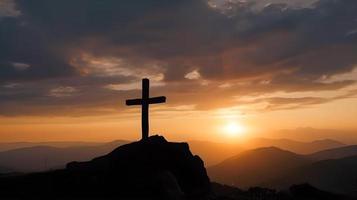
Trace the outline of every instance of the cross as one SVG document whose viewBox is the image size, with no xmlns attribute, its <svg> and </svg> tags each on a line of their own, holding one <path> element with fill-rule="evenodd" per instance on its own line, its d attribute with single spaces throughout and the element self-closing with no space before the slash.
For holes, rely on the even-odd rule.
<svg viewBox="0 0 357 200">
<path fill-rule="evenodd" d="M 166 102 L 166 97 L 164 96 L 154 97 L 150 98 L 149 95 L 149 79 L 145 78 L 143 79 L 142 80 L 142 98 L 140 99 L 132 99 L 126 100 L 126 104 L 127 106 L 136 105 L 141 105 L 142 107 L 142 140 L 144 140 L 148 138 L 149 134 L 149 117 L 148 113 L 150 104 L 155 104 L 162 103 Z"/>
</svg>

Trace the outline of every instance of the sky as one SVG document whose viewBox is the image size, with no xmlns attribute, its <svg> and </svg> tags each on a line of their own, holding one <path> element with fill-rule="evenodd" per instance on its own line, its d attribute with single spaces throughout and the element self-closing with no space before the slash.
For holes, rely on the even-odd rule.
<svg viewBox="0 0 357 200">
<path fill-rule="evenodd" d="M 357 1 L 353 0 L 158 0 L 154 1 L 134 0 L 78 0 L 74 1 L 66 0 L 56 1 L 0 0 L 0 141 L 66 141 L 71 140 L 94 141 L 108 141 L 116 139 L 140 139 L 140 107 L 125 107 L 125 99 L 141 97 L 141 79 L 145 77 L 151 80 L 151 96 L 166 95 L 167 103 L 150 106 L 150 134 L 161 134 L 172 140 L 193 140 L 238 141 L 253 137 L 278 137 L 295 138 L 289 134 L 273 134 L 278 130 L 300 130 L 298 139 L 316 139 L 326 137 L 349 141 L 351 137 L 357 141 L 357 108 L 356 104 L 357 90 Z M 320 130 L 321 135 L 313 137 L 308 133 L 309 129 Z"/>
</svg>

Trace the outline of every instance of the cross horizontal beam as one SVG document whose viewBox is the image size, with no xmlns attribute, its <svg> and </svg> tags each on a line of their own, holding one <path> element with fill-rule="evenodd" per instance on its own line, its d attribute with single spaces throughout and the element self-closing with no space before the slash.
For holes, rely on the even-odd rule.
<svg viewBox="0 0 357 200">
<path fill-rule="evenodd" d="M 126 100 L 126 104 L 127 106 L 136 105 L 142 105 L 142 99 L 129 99 L 131 100 Z"/>
<path fill-rule="evenodd" d="M 164 96 L 158 96 L 160 97 L 156 97 L 145 99 L 134 99 L 126 100 L 126 105 L 130 106 L 132 105 L 136 105 L 151 104 L 155 104 L 162 103 L 166 102 L 166 97 Z"/>
<path fill-rule="evenodd" d="M 160 97 L 155 97 L 149 98 L 147 102 L 149 103 L 147 104 L 152 104 L 165 103 L 166 101 L 166 97 L 164 96 L 158 96 Z"/>
</svg>

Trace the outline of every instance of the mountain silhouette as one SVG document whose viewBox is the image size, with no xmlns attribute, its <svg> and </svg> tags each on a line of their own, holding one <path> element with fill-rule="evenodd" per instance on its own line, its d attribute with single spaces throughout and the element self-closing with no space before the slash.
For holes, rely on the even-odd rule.
<svg viewBox="0 0 357 200">
<path fill-rule="evenodd" d="M 56 142 L 34 143 L 27 142 L 25 143 L 0 143 L 0 149 L 12 149 L 6 151 L 0 152 L 0 166 L 4 166 L 7 170 L 0 172 L 7 172 L 11 171 L 20 172 L 36 172 L 64 168 L 67 163 L 74 160 L 81 161 L 90 160 L 94 158 L 108 153 L 117 147 L 129 143 L 129 141 L 121 140 L 117 140 L 107 143 L 97 143 L 75 142 Z M 190 149 L 193 153 L 201 156 L 207 166 L 219 163 L 225 159 L 234 155 L 243 150 L 237 144 L 229 144 L 205 141 L 189 141 Z M 19 146 L 27 146 L 20 148 L 14 148 Z"/>
<path fill-rule="evenodd" d="M 207 169 L 211 179 L 215 181 L 229 185 L 233 185 L 245 188 L 245 187 L 258 186 L 269 180 L 286 173 L 290 172 L 291 169 L 308 164 L 310 161 L 303 156 L 274 147 L 266 147 L 262 148 L 246 151 L 239 154 L 224 161 L 217 165 L 210 167 Z"/>
<path fill-rule="evenodd" d="M 46 146 L 62 148 L 73 147 L 79 147 L 98 146 L 105 145 L 105 143 L 101 142 L 93 142 L 73 141 L 50 141 L 48 142 L 0 142 L 0 152 L 12 150 L 16 149 L 32 147 L 39 146 Z M 122 140 L 116 140 L 111 142 L 115 143 L 128 143 L 128 141 Z"/>
<path fill-rule="evenodd" d="M 285 189 L 291 185 L 303 183 L 309 183 L 318 188 L 336 193 L 351 195 L 356 195 L 357 185 L 357 153 L 354 154 L 355 146 L 348 146 L 319 152 L 308 155 L 300 155 L 273 147 L 256 149 L 243 152 L 222 162 L 219 164 L 208 168 L 208 172 L 211 180 L 224 184 L 245 188 L 257 186 L 281 189 Z"/>
<path fill-rule="evenodd" d="M 352 156 L 339 159 L 333 159 L 320 161 L 312 163 L 302 167 L 300 167 L 292 171 L 287 175 L 280 178 L 278 182 L 273 182 L 269 184 L 272 187 L 276 187 L 290 185 L 293 183 L 298 183 L 307 182 L 321 189 L 337 193 L 341 193 L 351 195 L 356 195 L 357 187 L 357 156 Z"/>
<path fill-rule="evenodd" d="M 178 199 L 182 197 L 197 199 L 207 196 L 210 192 L 210 182 L 205 169 L 203 161 L 199 157 L 192 154 L 187 143 L 177 143 L 167 142 L 162 136 L 152 136 L 145 140 L 120 146 L 110 153 L 104 156 L 85 162 L 70 162 L 65 169 L 19 176 L 0 177 L 0 195 L 23 198 L 40 196 L 45 198 L 60 197 L 138 197 L 157 199 Z"/>
<path fill-rule="evenodd" d="M 107 143 L 97 143 L 75 142 L 57 142 L 35 143 L 0 143 L 0 149 L 5 149 L 14 148 L 6 151 L 0 152 L 0 166 L 4 166 L 7 170 L 0 172 L 7 172 L 11 171 L 16 172 L 36 172 L 57 169 L 64 168 L 67 163 L 73 161 L 73 160 L 80 161 L 90 160 L 96 157 L 109 153 L 117 147 L 129 143 L 129 141 L 121 140 L 117 140 Z M 189 141 L 190 149 L 194 154 L 200 155 L 205 162 L 206 166 L 216 164 L 242 151 L 241 147 L 236 144 L 229 144 L 205 141 Z M 27 146 L 22 148 L 15 148 L 18 146 Z"/>
<path fill-rule="evenodd" d="M 129 141 L 123 140 L 116 140 L 108 143 L 90 142 L 47 142 L 35 143 L 29 142 L 7 143 L 0 143 L 0 165 L 7 169 L 0 172 L 36 172 L 63 168 L 69 162 L 74 160 L 79 161 L 91 160 L 96 157 L 109 153 L 117 147 L 121 145 L 129 143 Z M 297 153 L 310 153 L 343 145 L 344 144 L 331 140 L 321 140 L 310 142 L 302 142 L 286 139 L 270 139 L 259 138 L 251 140 L 252 144 L 251 146 L 235 143 L 225 143 L 206 141 L 188 141 L 191 151 L 195 154 L 199 155 L 205 162 L 205 166 L 213 166 L 239 153 L 244 151 L 248 148 L 257 146 L 262 147 L 276 146 L 276 147 Z"/>
<path fill-rule="evenodd" d="M 330 149 L 325 150 L 314 153 L 309 155 L 310 158 L 316 160 L 322 160 L 333 159 L 337 159 L 352 156 L 357 155 L 357 145 L 349 145 L 351 146 L 346 146 L 338 148 Z"/>
<path fill-rule="evenodd" d="M 346 145 L 336 140 L 334 140 L 329 139 L 310 141 L 312 142 L 305 142 L 297 141 L 289 139 L 278 139 L 258 138 L 254 138 L 247 142 L 247 145 L 244 146 L 245 149 L 254 149 L 264 147 L 268 147 L 273 146 L 299 154 L 310 154 L 318 151 L 341 147 Z"/>
<path fill-rule="evenodd" d="M 85 146 L 65 146 L 66 143 L 49 143 L 52 144 L 61 145 L 65 147 L 39 146 L 28 147 L 16 149 L 0 152 L 0 165 L 6 168 L 16 172 L 35 172 L 44 171 L 52 169 L 57 169 L 64 168 L 67 163 L 74 160 L 81 161 L 89 160 L 102 155 L 106 154 L 110 152 L 117 147 L 124 144 L 129 143 L 126 141 L 119 140 L 108 143 L 100 144 L 93 144 L 89 145 L 89 143 Z M 83 145 L 86 143 L 67 143 L 67 145 L 77 145 L 81 144 Z"/>
</svg>

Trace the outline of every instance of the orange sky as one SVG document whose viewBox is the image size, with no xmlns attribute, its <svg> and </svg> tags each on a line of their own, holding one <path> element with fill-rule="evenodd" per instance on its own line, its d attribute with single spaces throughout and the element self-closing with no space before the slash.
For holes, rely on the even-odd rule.
<svg viewBox="0 0 357 200">
<path fill-rule="evenodd" d="M 276 130 L 287 129 L 294 129 L 300 127 L 312 127 L 318 129 L 324 129 L 343 130 L 350 131 L 357 130 L 356 119 L 357 114 L 356 99 L 352 98 L 337 101 L 320 105 L 315 105 L 308 108 L 289 110 L 270 111 L 261 113 L 243 114 L 229 109 L 202 111 L 159 111 L 167 106 L 164 105 L 155 105 L 151 112 L 150 129 L 151 134 L 158 133 L 172 140 L 208 140 L 224 142 L 240 142 L 253 137 L 282 137 L 301 140 L 321 139 L 321 136 L 311 136 L 306 133 L 300 133 L 307 136 L 297 137 L 286 134 L 276 134 Z M 88 116 L 76 117 L 1 117 L 0 132 L 2 142 L 31 141 L 109 141 L 117 139 L 124 139 L 135 140 L 141 138 L 140 119 L 140 107 L 135 107 L 134 114 L 122 113 L 119 110 L 117 115 L 100 116 L 86 117 Z M 243 127 L 243 131 L 233 135 L 229 134 L 225 128 L 230 123 L 235 123 Z M 346 135 L 337 132 L 333 139 L 348 141 L 351 135 Z M 326 134 L 329 139 L 335 135 Z"/>
</svg>

